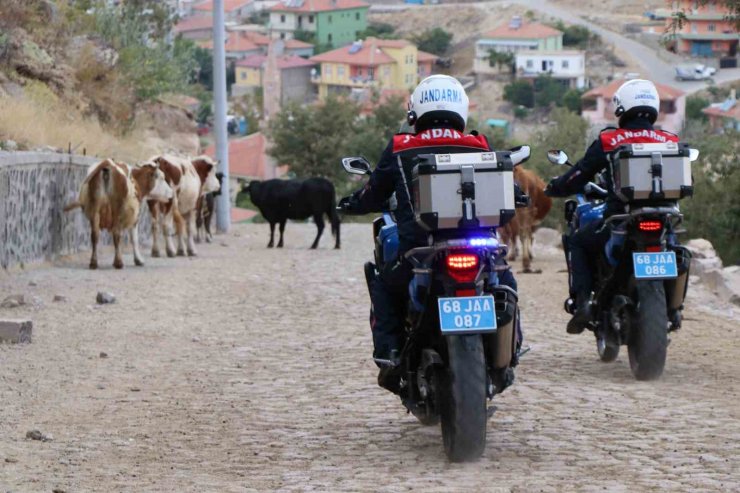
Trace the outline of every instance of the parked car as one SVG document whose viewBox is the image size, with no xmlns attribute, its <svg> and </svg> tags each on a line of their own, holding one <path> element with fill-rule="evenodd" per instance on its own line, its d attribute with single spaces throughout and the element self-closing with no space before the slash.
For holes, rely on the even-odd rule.
<svg viewBox="0 0 740 493">
<path fill-rule="evenodd" d="M 680 65 L 676 67 L 676 78 L 679 80 L 706 80 L 712 78 L 716 72 L 715 68 L 706 66 L 702 64 L 689 64 L 687 65 Z"/>
</svg>

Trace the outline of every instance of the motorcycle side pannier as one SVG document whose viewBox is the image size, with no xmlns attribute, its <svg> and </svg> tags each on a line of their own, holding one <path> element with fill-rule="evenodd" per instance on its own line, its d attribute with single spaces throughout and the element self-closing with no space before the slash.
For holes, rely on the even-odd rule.
<svg viewBox="0 0 740 493">
<path fill-rule="evenodd" d="M 414 204 L 417 223 L 429 231 L 448 229 L 489 228 L 503 225 L 513 217 L 515 212 L 513 166 L 509 152 L 498 152 L 443 154 L 418 155 L 418 163 L 413 172 L 414 189 L 415 193 Z"/>
<path fill-rule="evenodd" d="M 671 142 L 665 143 L 650 143 L 622 145 L 614 155 L 612 169 L 616 194 L 625 202 L 650 199 L 661 200 L 667 199 L 674 200 L 683 198 L 692 195 L 693 191 L 688 144 Z"/>
</svg>

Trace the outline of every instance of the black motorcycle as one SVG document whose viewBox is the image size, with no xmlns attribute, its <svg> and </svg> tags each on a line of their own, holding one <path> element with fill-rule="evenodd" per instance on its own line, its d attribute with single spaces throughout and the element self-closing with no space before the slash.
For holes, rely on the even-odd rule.
<svg viewBox="0 0 740 493">
<path fill-rule="evenodd" d="M 569 231 L 563 235 L 563 245 L 570 272 L 569 238 L 579 229 L 595 221 L 609 229 L 611 236 L 602 255 L 593 260 L 594 288 L 592 295 L 592 319 L 587 327 L 595 333 L 598 353 L 602 361 L 609 362 L 616 360 L 621 345 L 627 345 L 631 370 L 637 380 L 648 380 L 660 377 L 665 367 L 669 332 L 680 329 L 683 305 L 688 283 L 690 252 L 679 244 L 676 236 L 685 231 L 679 227 L 683 218 L 677 201 L 692 194 L 690 163 L 698 157 L 698 152 L 684 144 L 634 144 L 620 149 L 615 155 L 607 173 L 611 173 L 616 193 L 624 203 L 626 212 L 604 218 L 608 191 L 596 183 L 588 183 L 581 194 L 565 202 L 565 216 Z M 563 150 L 548 151 L 548 159 L 554 164 L 572 166 Z M 575 311 L 575 294 L 572 289 L 564 309 L 572 315 Z"/>
<path fill-rule="evenodd" d="M 429 232 L 429 245 L 404 252 L 404 259 L 413 265 L 413 277 L 410 283 L 405 326 L 406 341 L 399 358 L 400 383 L 395 390 L 404 405 L 423 425 L 441 424 L 445 452 L 450 461 L 466 461 L 478 459 L 485 449 L 487 419 L 495 408 L 487 408 L 487 401 L 513 383 L 513 369 L 518 359 L 518 296 L 514 290 L 499 284 L 499 275 L 510 268 L 505 263 L 507 248 L 496 239 L 495 228 L 513 217 L 517 204 L 514 199 L 513 166 L 529 158 L 530 148 L 525 146 L 505 152 L 419 156 L 413 175 L 416 194 L 414 205 L 417 222 Z M 388 210 L 372 224 L 376 261 L 365 263 L 365 275 L 369 290 L 385 265 L 398 261 L 398 232 L 392 211 Z M 345 158 L 342 163 L 347 173 L 370 174 L 370 164 L 363 158 Z"/>
</svg>

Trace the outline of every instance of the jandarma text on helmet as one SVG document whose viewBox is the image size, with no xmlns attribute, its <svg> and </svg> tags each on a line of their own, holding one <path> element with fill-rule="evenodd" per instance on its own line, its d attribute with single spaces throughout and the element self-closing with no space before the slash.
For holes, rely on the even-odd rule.
<svg viewBox="0 0 740 493">
<path fill-rule="evenodd" d="M 460 90 L 448 89 L 431 89 L 429 90 L 425 90 L 421 92 L 419 103 L 421 104 L 429 102 L 443 102 L 462 103 L 462 96 Z"/>
</svg>

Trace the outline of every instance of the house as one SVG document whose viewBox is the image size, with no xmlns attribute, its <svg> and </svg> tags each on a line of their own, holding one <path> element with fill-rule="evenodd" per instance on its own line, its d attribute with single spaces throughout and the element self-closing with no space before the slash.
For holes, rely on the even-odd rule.
<svg viewBox="0 0 740 493">
<path fill-rule="evenodd" d="M 686 18 L 682 26 L 678 27 L 675 36 L 675 50 L 680 53 L 696 56 L 736 56 L 740 39 L 740 35 L 735 28 L 730 12 L 729 3 L 712 0 L 705 2 L 698 2 L 694 0 L 671 0 L 670 5 L 671 12 L 683 12 Z M 671 19 L 669 16 L 666 24 L 670 27 Z"/>
<path fill-rule="evenodd" d="M 369 5 L 361 0 L 283 0 L 270 9 L 269 27 L 273 38 L 278 39 L 293 39 L 297 30 L 312 33 L 316 44 L 321 46 L 338 47 L 351 43 L 357 38 L 359 33 L 367 28 L 367 16 Z"/>
<path fill-rule="evenodd" d="M 255 31 L 239 30 L 231 30 L 226 33 L 226 38 L 225 51 L 227 59 L 238 60 L 252 55 L 267 54 L 267 48 L 271 41 L 269 37 L 264 34 Z M 297 40 L 289 40 L 285 42 L 284 53 L 300 56 L 311 56 L 313 53 L 313 45 Z M 209 41 L 202 45 L 209 49 L 213 49 L 213 42 Z"/>
<path fill-rule="evenodd" d="M 548 75 L 570 88 L 582 89 L 586 86 L 585 71 L 585 55 L 583 51 L 575 50 L 551 51 L 521 51 L 516 53 L 515 60 L 516 73 L 518 78 L 536 78 L 541 75 Z"/>
<path fill-rule="evenodd" d="M 489 64 L 489 51 L 506 52 L 514 54 L 525 51 L 562 51 L 563 32 L 545 25 L 533 22 L 525 23 L 519 16 L 515 16 L 510 21 L 483 35 L 476 43 L 474 65 L 474 73 L 479 74 L 489 74 L 496 73 L 496 69 Z"/>
<path fill-rule="evenodd" d="M 212 39 L 213 29 L 213 21 L 211 16 L 192 16 L 183 19 L 176 24 L 173 29 L 176 35 L 180 35 L 184 38 L 199 41 Z"/>
<path fill-rule="evenodd" d="M 315 63 L 295 55 L 284 54 L 277 57 L 276 63 L 279 74 L 279 102 L 281 106 L 289 102 L 305 103 L 314 98 L 315 89 L 312 83 L 312 71 Z M 236 62 L 235 67 L 236 82 L 232 86 L 232 95 L 236 96 L 253 93 L 264 86 L 265 80 L 265 70 L 268 56 L 260 54 L 249 56 Z"/>
<path fill-rule="evenodd" d="M 229 140 L 228 144 L 229 174 L 230 181 L 229 186 L 231 193 L 232 208 L 235 204 L 236 196 L 240 190 L 240 181 L 265 180 L 280 177 L 287 172 L 287 166 L 277 166 L 276 162 L 268 153 L 268 140 L 260 131 L 244 137 Z M 205 150 L 205 154 L 216 159 L 216 152 L 215 145 L 211 145 Z"/>
<path fill-rule="evenodd" d="M 726 129 L 731 130 L 740 131 L 740 105 L 737 100 L 735 90 L 733 89 L 728 99 L 720 103 L 715 103 L 701 111 L 708 116 L 710 128 L 714 131 L 719 132 Z"/>
<path fill-rule="evenodd" d="M 254 0 L 223 0 L 224 16 L 226 22 L 238 23 L 251 15 L 257 11 L 257 7 Z M 205 16 L 209 17 L 213 15 L 213 0 L 206 0 L 192 6 L 192 16 Z"/>
<path fill-rule="evenodd" d="M 420 50 L 417 50 L 417 63 L 418 67 L 417 72 L 418 76 L 418 80 L 421 80 L 431 75 L 432 75 L 433 69 L 439 57 L 430 53 L 424 52 Z"/>
<path fill-rule="evenodd" d="M 342 94 L 346 95 L 373 89 L 412 90 L 418 82 L 419 73 L 418 62 L 418 50 L 415 45 L 405 40 L 387 40 L 370 37 L 362 41 L 358 41 L 346 46 L 314 56 L 310 60 L 321 65 L 320 69 L 314 78 L 314 83 L 318 85 L 319 98 L 323 99 L 329 94 Z"/>
<path fill-rule="evenodd" d="M 617 124 L 612 99 L 615 93 L 625 80 L 617 79 L 607 85 L 594 88 L 582 95 L 581 100 L 582 116 L 594 126 L 601 127 Z M 675 88 L 666 85 L 655 83 L 661 100 L 659 116 L 655 126 L 671 132 L 678 133 L 683 129 L 685 116 L 685 93 Z"/>
</svg>

